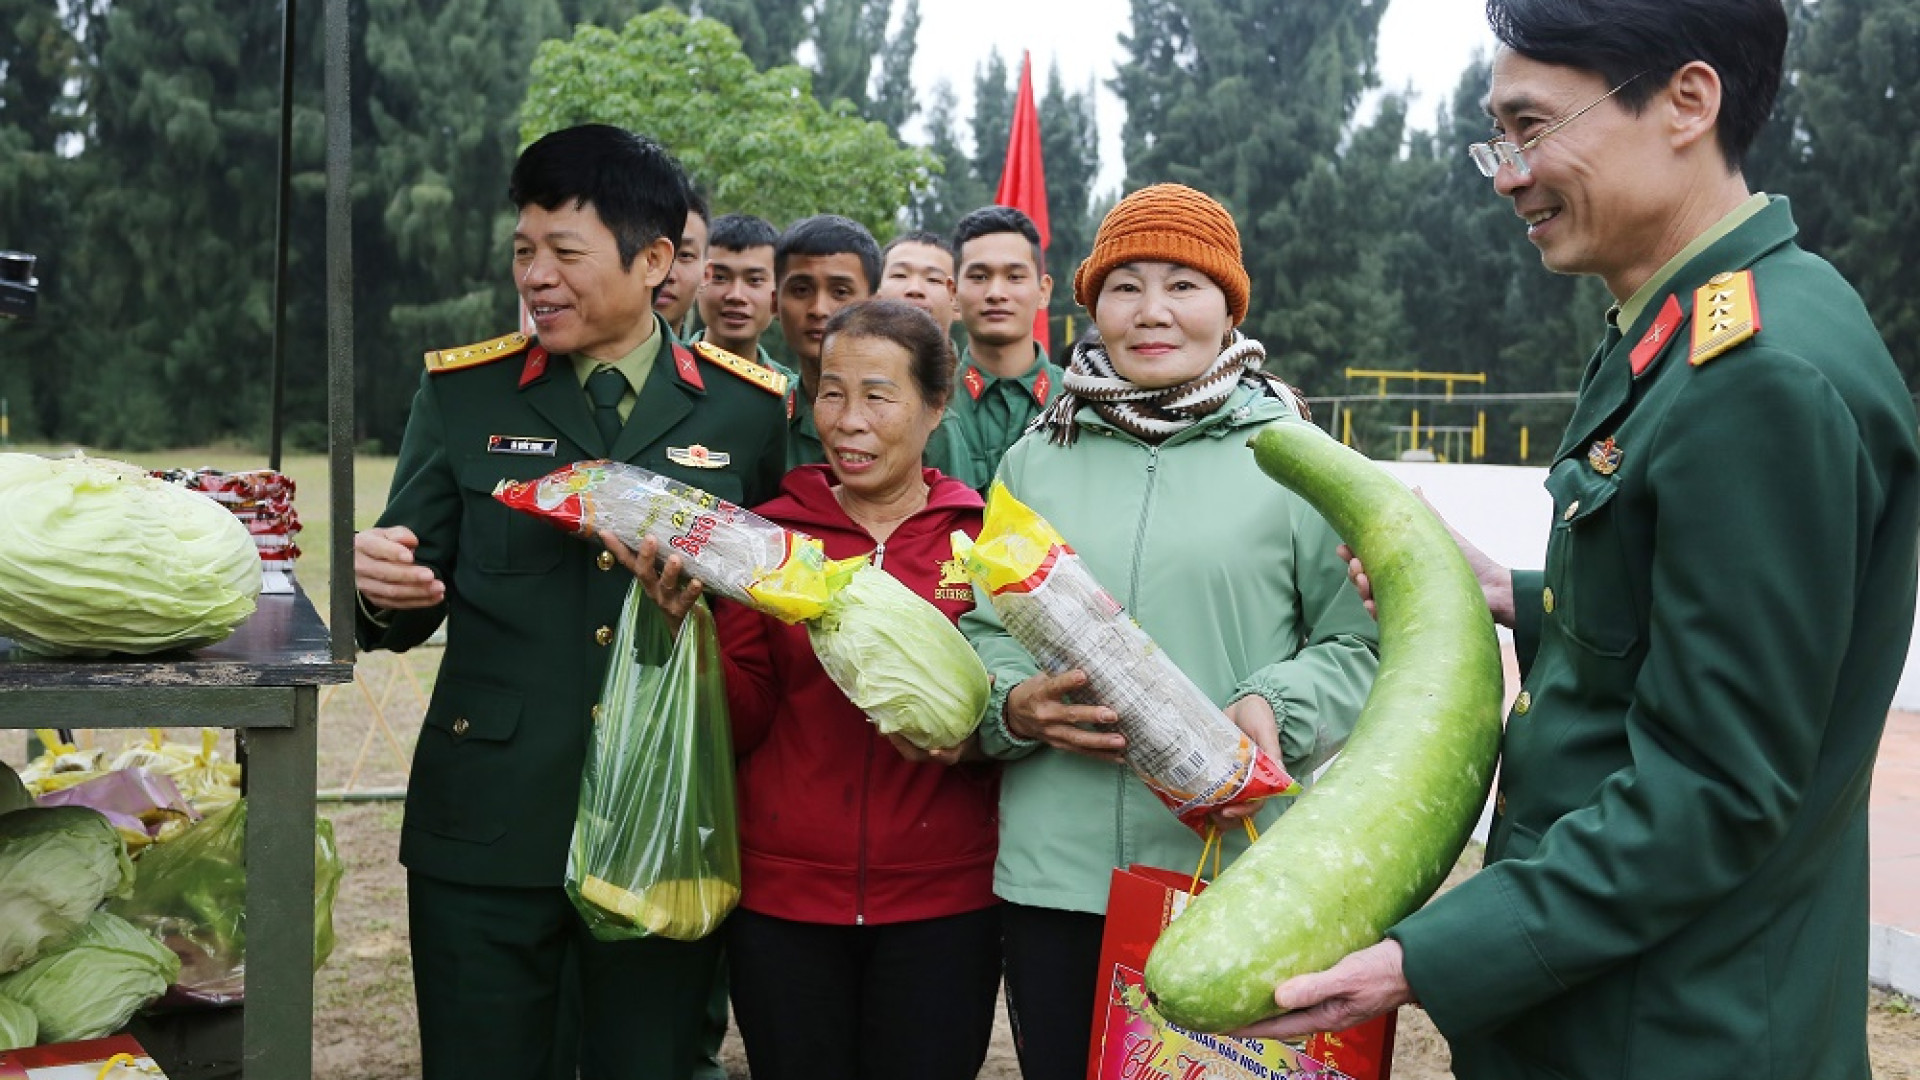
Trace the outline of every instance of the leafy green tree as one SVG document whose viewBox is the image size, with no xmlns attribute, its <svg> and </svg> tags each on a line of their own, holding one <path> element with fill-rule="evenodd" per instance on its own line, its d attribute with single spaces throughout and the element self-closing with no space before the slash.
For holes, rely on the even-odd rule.
<svg viewBox="0 0 1920 1080">
<path fill-rule="evenodd" d="M 1264 341 L 1282 373 L 1315 394 L 1331 384 L 1362 336 L 1384 332 L 1348 305 L 1366 297 L 1379 272 L 1367 252 L 1386 237 L 1391 225 L 1349 208 L 1354 190 L 1374 181 L 1341 171 L 1340 148 L 1361 94 L 1374 83 L 1374 44 L 1384 4 L 1331 0 L 1132 0 L 1132 31 L 1122 37 L 1127 53 L 1114 84 L 1128 111 L 1123 130 L 1129 188 L 1162 181 L 1182 182 L 1218 197 L 1237 217 L 1253 287 L 1248 330 Z"/>
<path fill-rule="evenodd" d="M 1912 268 L 1920 242 L 1920 117 L 1912 105 L 1912 89 L 1920 79 L 1920 0 L 1823 0 L 1793 5 L 1800 48 L 1789 53 L 1790 78 L 1773 128 L 1787 130 L 1783 155 L 1779 135 L 1756 148 L 1753 176 L 1764 190 L 1783 191 L 1791 196 L 1804 243 L 1831 261 L 1859 290 L 1901 370 L 1911 382 L 1920 372 L 1920 304 L 1912 285 Z"/>
<path fill-rule="evenodd" d="M 1013 81 L 1016 77 L 996 47 L 975 70 L 974 109 L 971 119 L 973 173 L 986 188 L 986 201 L 990 202 L 997 190 L 1004 166 L 1017 90 Z"/>
<path fill-rule="evenodd" d="M 692 9 L 694 15 L 714 19 L 732 28 L 741 41 L 742 47 L 756 67 L 764 70 L 794 63 L 797 48 L 807 35 L 807 6 L 804 0 L 699 0 Z"/>
<path fill-rule="evenodd" d="M 1092 84 L 1079 93 L 1065 90 L 1057 63 L 1050 67 L 1045 90 L 1038 104 L 1050 223 L 1051 243 L 1047 253 L 1049 269 L 1056 282 L 1049 311 L 1056 318 L 1079 314 L 1072 297 L 1071 275 L 1091 249 L 1098 222 L 1092 215 L 1094 187 L 1100 169 L 1098 132 Z"/>
<path fill-rule="evenodd" d="M 962 141 L 957 113 L 957 102 L 951 86 L 943 80 L 934 85 L 926 119 L 927 149 L 936 162 L 936 171 L 927 185 L 916 192 L 907 215 L 910 225 L 945 235 L 949 233 L 961 215 L 988 202 L 994 193 L 975 175 L 972 158 Z"/>
<path fill-rule="evenodd" d="M 901 129 L 919 110 L 918 96 L 912 82 L 912 69 L 921 19 L 918 0 L 908 0 L 900 26 L 888 40 L 880 56 L 877 82 L 865 115 L 886 125 L 897 138 Z"/>
<path fill-rule="evenodd" d="M 845 102 L 824 108 L 812 97 L 809 73 L 795 66 L 757 71 L 730 30 L 711 19 L 690 19 L 668 8 L 634 18 L 619 32 L 581 26 L 570 40 L 545 42 L 538 50 L 521 118 L 521 138 L 526 143 L 551 130 L 589 121 L 614 123 L 653 135 L 671 149 L 708 191 L 715 213 L 742 210 L 782 222 L 826 210 L 845 214 L 884 234 L 917 188 L 924 187 L 936 160 L 927 151 L 901 146 L 882 124 L 861 120 Z"/>
</svg>

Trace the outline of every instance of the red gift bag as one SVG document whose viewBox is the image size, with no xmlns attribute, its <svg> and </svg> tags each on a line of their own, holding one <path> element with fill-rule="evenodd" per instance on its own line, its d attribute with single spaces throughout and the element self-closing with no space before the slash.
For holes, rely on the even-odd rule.
<svg viewBox="0 0 1920 1080">
<path fill-rule="evenodd" d="M 1093 1036 L 1089 1051 L 1088 1080 L 1131 1080 L 1148 1075 L 1184 1080 L 1206 1076 L 1214 1066 L 1217 1074 L 1263 1076 L 1275 1080 L 1390 1080 L 1396 1014 L 1391 1012 L 1344 1032 L 1316 1034 L 1306 1042 L 1304 1052 L 1275 1039 L 1243 1039 L 1187 1031 L 1163 1019 L 1147 1000 L 1141 971 L 1157 938 L 1193 895 L 1193 875 L 1136 865 L 1113 871 L 1101 951 Z"/>
</svg>

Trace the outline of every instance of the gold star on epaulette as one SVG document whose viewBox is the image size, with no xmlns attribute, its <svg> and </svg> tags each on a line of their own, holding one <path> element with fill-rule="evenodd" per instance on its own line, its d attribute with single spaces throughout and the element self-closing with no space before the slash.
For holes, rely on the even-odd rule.
<svg viewBox="0 0 1920 1080">
<path fill-rule="evenodd" d="M 1690 362 L 1697 367 L 1725 353 L 1756 335 L 1761 327 L 1751 270 L 1717 274 L 1695 292 Z"/>
<path fill-rule="evenodd" d="M 439 374 L 494 362 L 516 354 L 527 347 L 529 340 L 524 333 L 514 332 L 497 338 L 457 348 L 431 351 L 425 353 L 425 364 L 430 373 Z"/>
<path fill-rule="evenodd" d="M 693 343 L 693 348 L 702 358 L 747 381 L 775 395 L 784 397 L 788 380 L 784 375 L 704 341 Z"/>
</svg>

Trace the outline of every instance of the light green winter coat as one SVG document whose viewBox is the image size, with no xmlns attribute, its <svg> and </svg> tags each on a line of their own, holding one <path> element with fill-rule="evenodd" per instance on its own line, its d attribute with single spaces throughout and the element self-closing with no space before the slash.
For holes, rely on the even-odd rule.
<svg viewBox="0 0 1920 1080">
<path fill-rule="evenodd" d="M 1042 432 L 1025 436 L 1004 456 L 997 479 L 1055 527 L 1100 583 L 1208 696 L 1220 706 L 1257 692 L 1274 706 L 1285 766 L 1303 779 L 1343 746 L 1372 683 L 1377 663 L 1377 628 L 1348 581 L 1332 528 L 1303 501 L 1261 473 L 1245 441 L 1262 425 L 1294 415 L 1290 405 L 1243 387 L 1220 410 L 1156 447 L 1118 430 L 1084 407 L 1078 414 L 1081 435 L 1071 448 L 1049 443 Z M 980 733 L 986 754 L 1007 761 L 1002 780 L 1000 843 L 994 889 L 1002 898 L 1025 905 L 1103 914 L 1112 869 L 1137 863 L 1190 872 L 1200 860 L 1202 842 L 1127 768 L 1019 739 L 1006 729 L 1003 712 L 1007 692 L 1039 670 L 1027 652 L 1005 632 L 984 594 L 961 624 L 993 677 L 996 691 Z M 1290 800 L 1274 798 L 1256 821 L 1269 824 Z M 1228 839 L 1228 859 L 1247 847 L 1243 833 Z"/>
</svg>

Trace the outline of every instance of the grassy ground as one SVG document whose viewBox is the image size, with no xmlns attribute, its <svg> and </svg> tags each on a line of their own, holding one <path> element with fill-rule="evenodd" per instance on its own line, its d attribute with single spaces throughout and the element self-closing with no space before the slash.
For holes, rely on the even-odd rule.
<svg viewBox="0 0 1920 1080">
<path fill-rule="evenodd" d="M 316 1080 L 401 1080 L 419 1075 L 419 1052 L 413 1013 L 403 873 L 396 861 L 401 814 L 399 802 L 327 801 L 321 811 L 333 820 L 347 874 L 335 908 L 336 951 L 315 979 L 314 1047 Z M 437 649 L 423 648 L 404 656 L 370 654 L 360 658 L 355 684 L 323 690 L 318 769 L 318 788 L 353 798 L 401 788 L 438 659 Z M 282 468 L 299 486 L 296 501 L 306 527 L 298 539 L 304 553 L 296 577 L 325 614 L 329 536 L 327 462 L 320 454 L 287 457 Z M 1907 999 L 1876 994 L 1868 1031 L 1876 1080 L 1920 1080 L 1920 1015 Z M 1442 1080 L 1451 1076 L 1446 1046 L 1418 1009 L 1403 1011 L 1393 1072 L 1397 1080 Z M 371 525 L 382 507 L 394 464 L 391 458 L 362 457 L 355 463 L 355 527 Z M 237 450 L 208 449 L 123 456 L 147 468 L 210 466 L 230 470 L 264 467 L 264 458 Z M 1019 1075 L 1003 1013 L 986 1067 L 980 1073 L 982 1080 L 1012 1080 Z M 737 1039 L 730 1038 L 724 1055 L 732 1077 L 747 1076 Z M 0 759 L 20 765 L 21 741 L 9 737 L 0 747 Z M 82 733 L 96 745 L 112 745 L 135 734 Z M 1455 876 L 1465 877 L 1475 857 L 1469 856 Z M 190 727 L 172 735 L 197 740 Z"/>
</svg>

